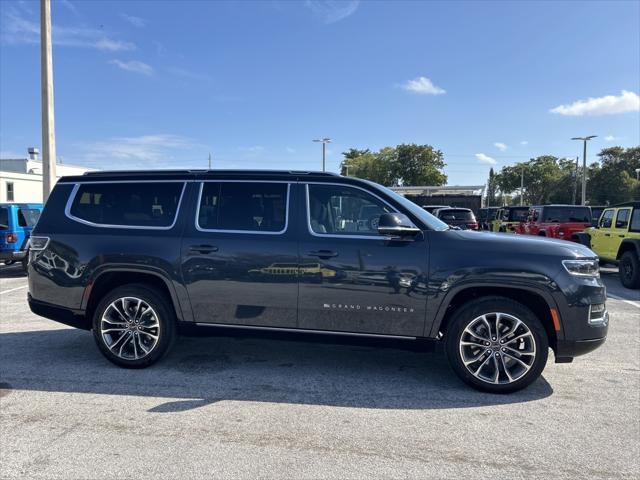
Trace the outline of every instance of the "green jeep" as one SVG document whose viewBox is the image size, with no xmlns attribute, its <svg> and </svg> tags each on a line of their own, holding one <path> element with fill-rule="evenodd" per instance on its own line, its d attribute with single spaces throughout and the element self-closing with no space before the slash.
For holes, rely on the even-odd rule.
<svg viewBox="0 0 640 480">
<path fill-rule="evenodd" d="M 602 213 L 596 226 L 588 228 L 583 232 L 575 234 L 575 238 L 593 250 L 600 258 L 601 262 L 617 264 L 619 268 L 620 281 L 625 287 L 635 289 L 640 288 L 640 202 L 630 202 L 621 205 L 605 208 Z"/>
</svg>

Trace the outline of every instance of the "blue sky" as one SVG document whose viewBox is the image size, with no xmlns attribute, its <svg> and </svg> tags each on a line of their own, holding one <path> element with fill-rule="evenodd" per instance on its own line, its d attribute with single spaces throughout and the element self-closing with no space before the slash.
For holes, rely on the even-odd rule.
<svg viewBox="0 0 640 480">
<path fill-rule="evenodd" d="M 490 166 L 500 167 L 538 155 L 576 156 L 582 147 L 570 137 L 597 134 L 590 148 L 592 154 L 610 145 L 634 146 L 640 144 L 640 1 L 615 2 L 401 2 L 337 1 L 263 2 L 163 1 L 53 1 L 55 106 L 58 155 L 65 162 L 101 168 L 129 168 L 206 167 L 209 151 L 217 168 L 320 169 L 321 147 L 310 140 L 322 136 L 332 137 L 327 168 L 337 170 L 343 151 L 351 147 L 375 149 L 404 142 L 427 143 L 444 151 L 450 184 L 484 184 Z M 28 146 L 40 145 L 38 2 L 0 0 L 0 156 L 22 156 Z"/>
</svg>

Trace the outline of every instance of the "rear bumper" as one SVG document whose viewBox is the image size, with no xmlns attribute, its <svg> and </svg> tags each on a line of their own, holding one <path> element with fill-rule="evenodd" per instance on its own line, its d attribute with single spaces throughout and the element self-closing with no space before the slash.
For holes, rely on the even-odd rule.
<svg viewBox="0 0 640 480">
<path fill-rule="evenodd" d="M 81 312 L 53 305 L 33 299 L 29 293 L 28 296 L 28 301 L 31 311 L 37 315 L 47 318 L 72 327 L 87 330 L 91 330 L 91 321 Z"/>
<path fill-rule="evenodd" d="M 27 252 L 26 250 L 0 250 L 0 261 L 8 261 L 6 260 L 19 261 L 26 257 Z"/>
</svg>

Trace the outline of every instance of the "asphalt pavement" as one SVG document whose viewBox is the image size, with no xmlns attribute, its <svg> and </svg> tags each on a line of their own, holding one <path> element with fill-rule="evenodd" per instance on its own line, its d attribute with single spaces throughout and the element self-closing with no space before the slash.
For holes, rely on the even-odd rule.
<svg viewBox="0 0 640 480">
<path fill-rule="evenodd" d="M 364 342 L 326 344 L 283 337 L 227 336 L 179 339 L 171 353 L 158 365 L 141 371 L 116 368 L 100 355 L 89 332 L 71 329 L 31 314 L 26 303 L 26 279 L 17 267 L 0 267 L 0 478 L 112 479 L 117 478 L 455 478 L 638 478 L 640 466 L 640 292 L 622 288 L 613 269 L 602 270 L 608 289 L 611 320 L 608 340 L 602 348 L 569 364 L 554 364 L 552 354 L 542 377 L 526 390 L 505 396 L 478 393 L 462 384 L 450 370 L 442 353 L 388 343 L 372 345 Z"/>
</svg>

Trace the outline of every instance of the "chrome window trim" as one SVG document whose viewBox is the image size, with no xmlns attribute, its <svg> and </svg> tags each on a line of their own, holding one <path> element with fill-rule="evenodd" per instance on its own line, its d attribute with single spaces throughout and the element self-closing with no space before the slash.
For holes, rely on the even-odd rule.
<svg viewBox="0 0 640 480">
<path fill-rule="evenodd" d="M 341 234 L 323 234 L 314 232 L 311 226 L 310 217 L 310 208 L 309 185 L 331 185 L 356 189 L 361 190 L 373 196 L 385 204 L 391 209 L 393 213 L 401 213 L 385 200 L 376 194 L 364 188 L 357 186 L 348 184 L 333 182 L 305 182 L 306 202 L 306 220 L 308 231 L 312 236 L 322 238 L 343 238 L 373 240 L 388 240 L 389 237 L 382 235 L 363 235 Z"/>
<path fill-rule="evenodd" d="M 187 180 L 115 180 L 117 181 L 75 182 L 73 184 L 74 186 L 65 206 L 65 216 L 74 221 L 79 223 L 98 228 L 126 229 L 141 230 L 171 230 L 176 224 L 180 211 L 186 188 Z M 74 200 L 81 185 L 88 185 L 97 183 L 102 184 L 129 183 L 182 183 L 183 185 L 179 200 L 177 206 L 173 221 L 170 226 L 150 226 L 128 225 L 106 224 L 97 223 L 82 219 L 71 214 L 71 208 Z"/>
<path fill-rule="evenodd" d="M 290 192 L 291 182 L 284 180 L 280 181 L 274 180 L 219 180 L 214 179 L 199 181 L 200 183 L 197 205 L 194 224 L 197 231 L 209 233 L 221 233 L 244 234 L 277 235 L 281 235 L 285 234 L 288 228 L 288 224 L 290 208 Z M 272 183 L 287 184 L 287 191 L 285 207 L 285 223 L 282 230 L 273 232 L 269 231 L 241 230 L 215 229 L 210 229 L 204 228 L 199 225 L 199 216 L 203 191 L 204 185 L 206 183 Z"/>
</svg>

